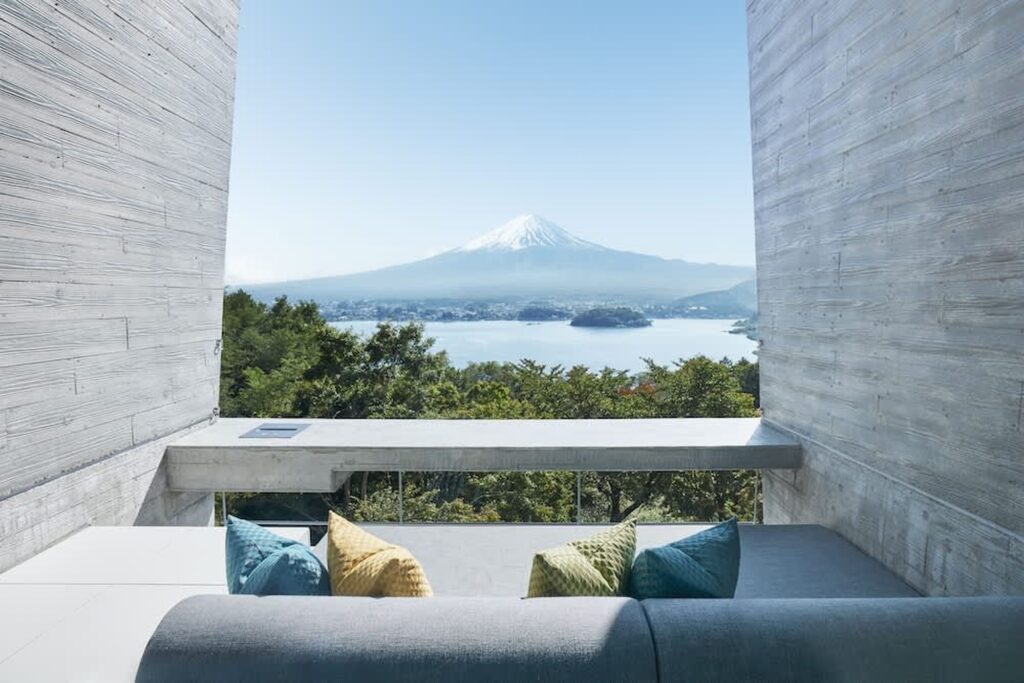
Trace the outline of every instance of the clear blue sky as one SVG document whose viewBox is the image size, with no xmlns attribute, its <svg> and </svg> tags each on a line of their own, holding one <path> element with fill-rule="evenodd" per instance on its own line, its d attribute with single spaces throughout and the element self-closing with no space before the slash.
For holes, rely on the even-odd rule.
<svg viewBox="0 0 1024 683">
<path fill-rule="evenodd" d="M 521 213 L 537 213 L 588 240 L 612 247 L 689 260 L 753 264 L 753 220 L 744 3 L 740 0 L 618 2 L 533 0 L 442 1 L 250 0 L 242 3 L 228 228 L 227 280 L 236 283 L 347 273 L 418 259 L 457 246 Z"/>
</svg>

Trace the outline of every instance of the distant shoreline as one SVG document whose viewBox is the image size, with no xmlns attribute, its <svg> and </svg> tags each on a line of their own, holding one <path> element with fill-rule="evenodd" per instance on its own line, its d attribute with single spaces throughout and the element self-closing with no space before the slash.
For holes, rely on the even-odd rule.
<svg viewBox="0 0 1024 683">
<path fill-rule="evenodd" d="M 402 324 L 406 323 L 437 324 L 491 322 L 517 322 L 526 325 L 531 325 L 549 323 L 570 323 L 572 318 L 568 317 L 549 320 L 524 320 L 507 317 L 494 317 L 463 319 L 439 319 L 380 317 L 361 317 L 357 318 L 339 318 L 325 319 L 329 323 L 364 323 L 373 322 Z M 660 320 L 696 320 L 723 321 L 731 323 L 740 323 L 747 319 L 743 316 L 729 315 L 710 315 L 706 316 L 667 316 L 649 317 L 652 322 Z M 597 328 L 600 326 L 588 326 L 582 325 L 576 327 L 587 328 Z M 610 327 L 609 329 L 626 329 Z"/>
<path fill-rule="evenodd" d="M 330 323 L 345 322 L 382 322 L 405 323 L 412 322 L 423 323 L 496 322 L 502 321 L 507 322 L 537 323 L 570 322 L 574 316 L 568 316 L 544 320 L 519 319 L 513 316 L 495 316 L 456 318 L 443 318 L 387 317 L 326 317 L 325 320 Z M 750 315 L 734 314 L 709 314 L 705 315 L 648 315 L 649 320 L 717 320 L 738 322 L 749 319 Z"/>
</svg>

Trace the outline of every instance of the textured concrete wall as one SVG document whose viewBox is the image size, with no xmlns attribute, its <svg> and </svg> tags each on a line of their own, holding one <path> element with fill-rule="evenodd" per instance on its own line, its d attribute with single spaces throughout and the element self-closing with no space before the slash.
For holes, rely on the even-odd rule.
<svg viewBox="0 0 1024 683">
<path fill-rule="evenodd" d="M 217 403 L 224 238 L 233 101 L 237 3 L 230 0 L 13 0 L 0 3 L 0 571 L 86 524 L 209 523 L 212 510 L 211 496 L 167 494 L 160 464 L 165 442 L 209 419 Z"/>
<path fill-rule="evenodd" d="M 767 420 L 804 438 L 806 465 L 798 471 L 771 473 L 765 487 L 767 519 L 772 522 L 817 521 L 832 527 L 929 594 L 1024 592 L 1024 9 L 1024 3 L 1012 0 L 936 0 L 894 3 L 887 0 L 750 1 L 748 11 L 763 401 Z"/>
</svg>

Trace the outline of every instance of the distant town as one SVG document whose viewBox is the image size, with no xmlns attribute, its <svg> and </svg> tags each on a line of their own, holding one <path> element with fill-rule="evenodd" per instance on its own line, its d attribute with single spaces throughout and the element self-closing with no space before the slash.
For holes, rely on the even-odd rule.
<svg viewBox="0 0 1024 683">
<path fill-rule="evenodd" d="M 557 321 L 574 321 L 576 325 L 589 326 L 632 327 L 642 326 L 639 320 L 685 318 L 712 319 L 738 319 L 731 333 L 743 335 L 756 340 L 756 316 L 748 303 L 703 301 L 699 302 L 691 301 L 707 295 L 698 295 L 670 303 L 646 303 L 571 300 L 518 301 L 428 300 L 386 301 L 373 300 L 335 301 L 320 305 L 321 314 L 330 322 L 365 320 L 413 321 L 426 322 L 457 322 L 511 320 L 534 322 Z M 594 313 L 610 309 L 634 311 L 636 316 L 598 316 Z M 598 324 L 603 319 L 606 324 Z"/>
<path fill-rule="evenodd" d="M 386 301 L 336 301 L 321 305 L 321 312 L 328 321 L 367 320 L 413 320 L 437 322 L 500 320 L 543 321 L 569 320 L 586 311 L 597 308 L 624 307 L 641 312 L 648 318 L 715 318 L 719 319 L 748 317 L 751 311 L 732 308 L 719 308 L 697 305 L 649 304 L 599 301 L 581 302 L 485 302 L 465 300 Z"/>
</svg>

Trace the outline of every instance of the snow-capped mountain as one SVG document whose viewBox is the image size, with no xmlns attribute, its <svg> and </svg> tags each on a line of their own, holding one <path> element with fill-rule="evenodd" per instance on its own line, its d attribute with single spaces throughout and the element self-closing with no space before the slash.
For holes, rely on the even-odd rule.
<svg viewBox="0 0 1024 683">
<path fill-rule="evenodd" d="M 646 302 L 660 302 L 706 291 L 726 289 L 754 276 L 750 267 L 695 263 L 612 249 L 581 239 L 554 223 L 535 215 L 522 215 L 454 249 L 423 260 L 349 275 L 248 286 L 244 288 L 257 298 L 268 301 L 284 293 L 291 299 L 312 299 L 321 303 L 349 300 L 401 300 L 458 299 L 467 300 L 568 299 Z"/>
<path fill-rule="evenodd" d="M 605 249 L 603 247 L 576 237 L 559 226 L 541 217 L 531 214 L 519 216 L 504 224 L 470 241 L 454 251 L 468 252 L 486 250 L 507 250 L 516 251 L 533 247 L 553 247 L 571 249 Z"/>
</svg>

